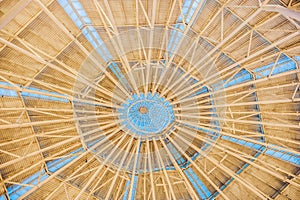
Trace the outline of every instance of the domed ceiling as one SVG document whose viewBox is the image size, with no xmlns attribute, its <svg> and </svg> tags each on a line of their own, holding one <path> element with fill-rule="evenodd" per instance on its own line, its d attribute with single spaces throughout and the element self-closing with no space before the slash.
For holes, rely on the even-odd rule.
<svg viewBox="0 0 300 200">
<path fill-rule="evenodd" d="M 0 200 L 11 199 L 131 199 L 299 199 L 300 195 L 300 88 L 300 2 L 295 0 L 125 0 L 1 0 L 0 8 Z"/>
</svg>

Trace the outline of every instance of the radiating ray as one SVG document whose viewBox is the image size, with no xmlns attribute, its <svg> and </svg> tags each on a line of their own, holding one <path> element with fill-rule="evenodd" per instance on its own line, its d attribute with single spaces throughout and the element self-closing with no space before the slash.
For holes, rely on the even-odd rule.
<svg viewBox="0 0 300 200">
<path fill-rule="evenodd" d="M 287 13 L 299 5 L 292 0 L 285 4 L 273 3 L 279 12 L 270 11 L 271 1 L 257 2 L 253 1 L 235 2 L 231 0 L 221 1 L 190 0 L 178 1 L 148 1 L 135 0 L 126 2 L 66 0 L 54 1 L 15 1 L 0 3 L 3 7 L 3 14 L 0 18 L 1 36 L 0 97 L 0 182 L 0 199 L 136 199 L 177 199 L 181 198 L 202 199 L 260 198 L 264 199 L 293 198 L 299 187 L 299 119 L 299 69 L 300 59 L 298 52 L 299 24 Z M 136 110 L 132 117 L 128 114 L 135 102 L 153 102 Z M 165 116 L 175 118 L 164 127 Z M 167 107 L 172 114 L 164 115 Z M 140 134 L 139 128 L 147 133 Z"/>
</svg>

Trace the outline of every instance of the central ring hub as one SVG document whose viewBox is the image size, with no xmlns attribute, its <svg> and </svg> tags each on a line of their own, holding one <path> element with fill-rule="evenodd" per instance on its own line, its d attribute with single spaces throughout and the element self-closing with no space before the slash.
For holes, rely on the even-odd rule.
<svg viewBox="0 0 300 200">
<path fill-rule="evenodd" d="M 143 114 L 146 114 L 148 111 L 149 110 L 145 107 L 143 106 L 139 108 L 139 112 Z"/>
<path fill-rule="evenodd" d="M 169 126 L 175 120 L 173 109 L 170 103 L 156 93 L 152 94 L 153 93 L 147 93 L 147 95 L 141 93 L 140 96 L 134 94 L 131 99 L 127 99 L 122 105 L 124 107 L 118 110 L 121 119 L 123 120 L 122 125 L 124 125 L 128 133 L 136 137 L 143 138 L 150 138 L 158 134 L 162 134 Z"/>
</svg>

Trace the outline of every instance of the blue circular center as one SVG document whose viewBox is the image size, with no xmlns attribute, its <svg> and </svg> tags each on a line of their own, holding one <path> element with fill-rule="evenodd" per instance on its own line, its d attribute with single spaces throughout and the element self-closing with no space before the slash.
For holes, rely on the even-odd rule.
<svg viewBox="0 0 300 200">
<path fill-rule="evenodd" d="M 154 134 L 158 134 L 165 130 L 174 120 L 174 113 L 171 104 L 162 97 L 160 97 L 156 92 L 153 96 L 152 93 L 148 93 L 145 96 L 143 93 L 139 95 L 141 96 L 135 95 L 132 96 L 132 99 L 128 99 L 122 104 L 123 108 L 117 110 L 120 114 L 120 118 L 124 120 L 122 124 L 133 133 L 139 136 L 148 136 Z"/>
</svg>

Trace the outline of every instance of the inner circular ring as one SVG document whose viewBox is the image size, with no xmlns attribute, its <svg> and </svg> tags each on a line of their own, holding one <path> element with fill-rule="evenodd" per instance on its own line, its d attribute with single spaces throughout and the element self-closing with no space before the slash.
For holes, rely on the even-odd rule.
<svg viewBox="0 0 300 200">
<path fill-rule="evenodd" d="M 121 119 L 123 120 L 122 124 L 126 127 L 128 133 L 138 137 L 142 136 L 143 137 L 151 137 L 155 134 L 159 134 L 163 132 L 175 119 L 173 109 L 170 103 L 163 98 L 157 94 L 147 93 L 146 95 L 142 93 L 138 96 L 133 94 L 132 99 L 128 99 L 122 104 L 123 108 L 118 110 Z"/>
</svg>

